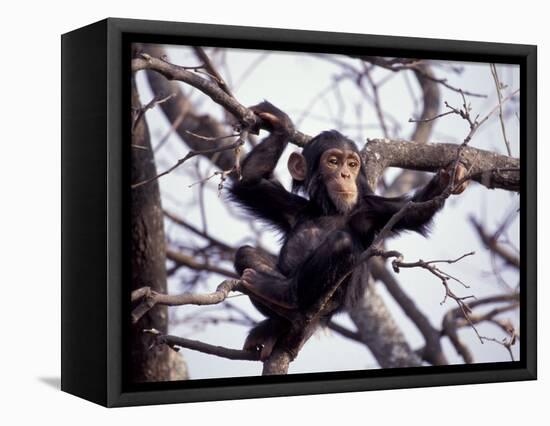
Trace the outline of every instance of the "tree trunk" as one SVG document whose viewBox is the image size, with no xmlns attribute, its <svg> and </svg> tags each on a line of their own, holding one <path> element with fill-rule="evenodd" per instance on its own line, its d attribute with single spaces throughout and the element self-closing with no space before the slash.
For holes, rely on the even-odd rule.
<svg viewBox="0 0 550 426">
<path fill-rule="evenodd" d="M 375 290 L 374 283 L 370 282 L 364 295 L 358 302 L 354 308 L 349 310 L 349 314 L 356 326 L 358 335 L 370 350 L 381 368 L 389 368 L 419 366 L 422 362 L 420 358 L 410 347 L 405 337 L 390 313 L 382 298 Z"/>
<path fill-rule="evenodd" d="M 131 290 L 146 286 L 160 293 L 166 293 L 165 241 L 161 203 L 158 182 L 155 181 L 132 190 L 131 197 Z M 132 327 L 130 335 L 130 378 L 134 382 L 162 381 L 187 379 L 187 369 L 181 355 L 164 345 L 155 346 L 150 349 L 152 337 L 144 334 L 141 330 L 154 328 L 165 334 L 168 322 L 166 306 L 155 306 Z M 143 146 L 145 149 L 131 148 L 131 182 L 136 183 L 157 174 L 146 121 L 143 115 L 132 134 L 132 146 Z M 132 111 L 141 108 L 141 104 L 134 80 L 132 80 Z"/>
</svg>

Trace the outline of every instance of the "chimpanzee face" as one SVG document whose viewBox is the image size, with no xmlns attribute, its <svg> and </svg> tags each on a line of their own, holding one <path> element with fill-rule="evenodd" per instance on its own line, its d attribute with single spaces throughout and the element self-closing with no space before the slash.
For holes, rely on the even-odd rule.
<svg viewBox="0 0 550 426">
<path fill-rule="evenodd" d="M 360 171 L 361 163 L 360 159 L 357 153 L 351 150 L 336 148 L 331 148 L 323 152 L 319 161 L 319 171 L 322 177 L 330 198 L 337 210 L 342 213 L 347 213 L 354 207 L 357 202 L 358 196 L 357 177 Z"/>
<path fill-rule="evenodd" d="M 345 214 L 351 211 L 357 203 L 361 189 L 358 182 L 361 173 L 361 160 L 357 148 L 353 142 L 336 131 L 324 131 L 311 140 L 304 148 L 301 154 L 296 152 L 292 153 L 289 158 L 288 167 L 293 179 L 293 191 L 304 190 L 312 201 L 319 206 L 329 215 L 334 208 L 339 214 Z"/>
</svg>

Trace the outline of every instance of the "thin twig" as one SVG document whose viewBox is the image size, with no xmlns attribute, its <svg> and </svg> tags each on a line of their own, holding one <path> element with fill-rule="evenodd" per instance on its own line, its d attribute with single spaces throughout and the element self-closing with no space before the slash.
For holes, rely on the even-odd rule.
<svg viewBox="0 0 550 426">
<path fill-rule="evenodd" d="M 168 211 L 164 210 L 163 212 L 166 217 L 176 224 L 185 228 L 205 239 L 210 243 L 218 247 L 223 250 L 233 253 L 235 249 L 227 244 L 211 236 L 211 235 L 200 230 L 182 218 Z"/>
<path fill-rule="evenodd" d="M 156 96 L 147 104 L 138 110 L 135 118 L 132 124 L 131 132 L 134 133 L 137 125 L 147 111 L 152 108 L 171 99 L 176 96 L 173 92 L 172 94 L 163 97 L 161 96 Z"/>
<path fill-rule="evenodd" d="M 440 84 L 449 89 L 456 92 L 462 91 L 466 95 L 474 97 L 487 97 L 487 95 L 466 91 L 450 85 L 445 78 L 439 79 L 427 73 L 418 66 L 421 61 L 420 60 L 396 58 L 389 60 L 381 57 L 369 56 L 358 56 L 358 58 L 394 72 L 405 70 L 414 70 L 420 73 L 424 77 L 435 82 Z"/>
<path fill-rule="evenodd" d="M 503 111 L 502 104 L 503 104 L 502 91 L 503 88 L 498 76 L 497 70 L 495 64 L 490 64 L 491 71 L 495 84 L 497 94 L 499 102 L 499 116 L 504 142 L 506 146 L 507 150 L 509 156 L 511 156 L 511 149 L 510 144 L 507 138 L 506 132 L 503 115 Z"/>
<path fill-rule="evenodd" d="M 463 358 L 466 363 L 473 363 L 474 359 L 472 353 L 460 339 L 457 331 L 458 327 L 467 326 L 471 326 L 476 333 L 482 344 L 485 341 L 494 341 L 506 347 L 513 361 L 513 355 L 511 351 L 511 347 L 515 342 L 518 337 L 517 333 L 511 323 L 503 323 L 495 319 L 494 316 L 519 307 L 519 294 L 513 293 L 514 294 L 497 295 L 475 300 L 469 303 L 469 312 L 465 315 L 464 311 L 460 308 L 456 308 L 449 311 L 444 317 L 442 324 L 442 334 L 448 336 L 451 342 L 457 351 Z M 477 330 L 473 325 L 484 321 L 489 321 L 495 323 L 511 336 L 509 340 L 500 341 L 480 335 Z M 496 303 L 503 303 L 505 302 L 511 302 L 510 304 L 503 307 L 496 308 L 482 315 L 474 315 L 471 313 L 473 309 L 479 306 Z M 464 320 L 463 324 L 458 321 L 461 316 Z"/>
<path fill-rule="evenodd" d="M 378 86 L 374 81 L 371 75 L 369 68 L 365 66 L 364 69 L 364 75 L 367 79 L 371 88 L 373 96 L 373 101 L 375 109 L 384 137 L 389 137 L 389 135 L 385 121 L 378 92 Z M 359 84 L 362 82 L 359 80 Z"/>
<path fill-rule="evenodd" d="M 148 151 L 148 148 L 144 146 L 133 144 L 131 144 L 131 146 L 132 148 L 141 150 Z"/>
<path fill-rule="evenodd" d="M 467 136 L 464 140 L 463 145 L 466 145 L 471 139 L 474 134 L 481 126 L 483 124 L 500 108 L 501 108 L 504 103 L 511 99 L 519 93 L 520 89 L 517 89 L 509 95 L 499 101 L 498 105 L 495 106 L 485 117 L 478 121 L 477 118 L 472 122 L 468 114 L 467 119 L 470 124 L 471 130 Z"/>
<path fill-rule="evenodd" d="M 480 238 L 483 243 L 488 249 L 496 254 L 509 265 L 519 269 L 520 266 L 520 261 L 519 257 L 512 253 L 505 247 L 498 243 L 497 237 L 489 235 L 478 221 L 472 216 L 470 218 L 470 222 L 476 230 Z"/>
<path fill-rule="evenodd" d="M 240 135 L 242 134 L 238 133 L 216 137 L 209 137 L 200 135 L 187 130 L 185 130 L 185 134 L 186 133 L 204 141 L 210 141 L 215 142 L 213 141 L 218 141 L 233 137 L 237 137 L 242 136 Z"/>
<path fill-rule="evenodd" d="M 198 155 L 204 155 L 211 154 L 228 150 L 234 149 L 243 145 L 245 140 L 239 138 L 237 141 L 231 144 L 216 148 L 209 149 L 205 150 L 192 150 L 188 152 L 186 156 L 180 159 L 172 166 L 168 169 L 153 177 L 134 184 L 130 188 L 134 189 L 152 182 L 168 174 L 177 168 L 181 165 L 186 161 Z"/>
<path fill-rule="evenodd" d="M 183 107 L 176 119 L 172 122 L 170 127 L 154 148 L 153 151 L 156 153 L 168 140 L 170 136 L 181 124 L 186 117 L 189 112 L 189 107 Z"/>
<path fill-rule="evenodd" d="M 436 115 L 436 116 L 424 119 L 415 119 L 409 118 L 408 122 L 411 123 L 423 123 L 430 122 L 442 117 L 455 113 L 456 112 L 452 110 Z"/>
</svg>

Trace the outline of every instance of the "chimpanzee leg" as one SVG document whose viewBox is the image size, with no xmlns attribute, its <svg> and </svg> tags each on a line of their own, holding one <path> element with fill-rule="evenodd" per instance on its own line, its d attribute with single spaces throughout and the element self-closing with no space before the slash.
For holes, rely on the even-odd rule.
<svg viewBox="0 0 550 426">
<path fill-rule="evenodd" d="M 288 331 L 290 325 L 288 321 L 280 316 L 268 307 L 269 300 L 278 298 L 287 299 L 289 282 L 281 273 L 276 270 L 276 258 L 262 251 L 250 246 L 243 246 L 237 250 L 235 258 L 235 269 L 247 284 L 247 288 L 259 297 L 250 296 L 250 300 L 257 309 L 268 318 L 256 325 L 249 333 L 242 349 L 249 350 L 259 349 L 261 361 L 265 360 L 271 353 L 279 337 Z"/>
<path fill-rule="evenodd" d="M 289 322 L 281 318 L 274 317 L 266 319 L 254 327 L 249 333 L 245 341 L 243 348 L 245 350 L 260 350 L 260 358 L 262 361 L 268 358 L 278 340 L 283 334 L 289 330 L 290 326 Z"/>
<path fill-rule="evenodd" d="M 298 305 L 301 310 L 308 308 L 320 298 L 323 293 L 331 286 L 337 283 L 350 269 L 353 265 L 355 259 L 352 239 L 349 233 L 344 231 L 336 231 L 327 237 L 323 244 L 314 251 L 303 264 L 298 271 L 291 284 L 292 290 L 296 296 Z M 344 297 L 345 293 L 344 285 L 341 285 L 335 293 L 333 297 L 339 298 Z"/>
<path fill-rule="evenodd" d="M 259 297 L 278 301 L 277 306 L 282 306 L 286 303 L 292 303 L 302 310 L 306 309 L 316 302 L 327 289 L 338 282 L 352 267 L 355 259 L 352 239 L 349 233 L 342 231 L 337 231 L 328 236 L 323 244 L 315 250 L 301 266 L 295 276 L 289 279 L 269 278 L 268 274 L 259 273 L 248 268 L 243 271 L 243 279 L 250 280 L 251 285 L 258 293 Z M 269 356 L 278 340 L 290 328 L 290 323 L 286 320 L 277 316 L 272 316 L 256 326 L 249 334 L 244 347 L 249 350 L 260 347 L 260 357 L 263 361 Z M 305 333 L 302 344 L 312 335 L 319 324 L 315 323 L 309 325 Z M 345 294 L 344 282 L 335 293 L 332 298 L 343 298 Z M 342 301 L 338 301 L 335 305 L 340 306 Z"/>
<path fill-rule="evenodd" d="M 236 270 L 239 275 L 242 275 L 246 268 L 250 268 L 259 272 L 274 273 L 279 274 L 276 270 L 275 266 L 277 261 L 276 257 L 269 254 L 262 250 L 247 245 L 239 248 L 236 253 L 234 265 Z"/>
<path fill-rule="evenodd" d="M 261 313 L 269 317 L 279 316 L 279 315 L 268 307 L 279 307 L 286 310 L 295 308 L 294 301 L 290 296 L 290 280 L 286 279 L 276 268 L 276 258 L 258 249 L 248 246 L 243 246 L 237 250 L 235 261 L 235 269 L 241 276 L 244 285 L 247 290 L 253 304 Z"/>
</svg>

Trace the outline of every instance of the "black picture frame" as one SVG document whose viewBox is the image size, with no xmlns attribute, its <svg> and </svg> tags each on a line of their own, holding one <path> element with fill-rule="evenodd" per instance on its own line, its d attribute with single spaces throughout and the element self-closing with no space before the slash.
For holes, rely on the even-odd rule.
<svg viewBox="0 0 550 426">
<path fill-rule="evenodd" d="M 62 35 L 62 390 L 108 407 L 135 405 L 247 398 L 495 382 L 536 379 L 536 278 L 537 246 L 536 242 L 537 88 L 537 46 L 525 45 L 382 36 L 122 19 L 110 18 Z M 520 361 L 484 364 L 441 366 L 223 379 L 195 380 L 184 382 L 147 383 L 142 386 L 130 386 L 123 381 L 124 330 L 129 316 L 124 306 L 127 295 L 125 264 L 127 252 L 124 240 L 127 231 L 125 216 L 128 211 L 128 166 L 123 142 L 127 140 L 130 44 L 134 41 L 313 52 L 342 52 L 375 55 L 519 64 L 521 85 L 520 113 L 521 121 L 521 260 Z"/>
</svg>

